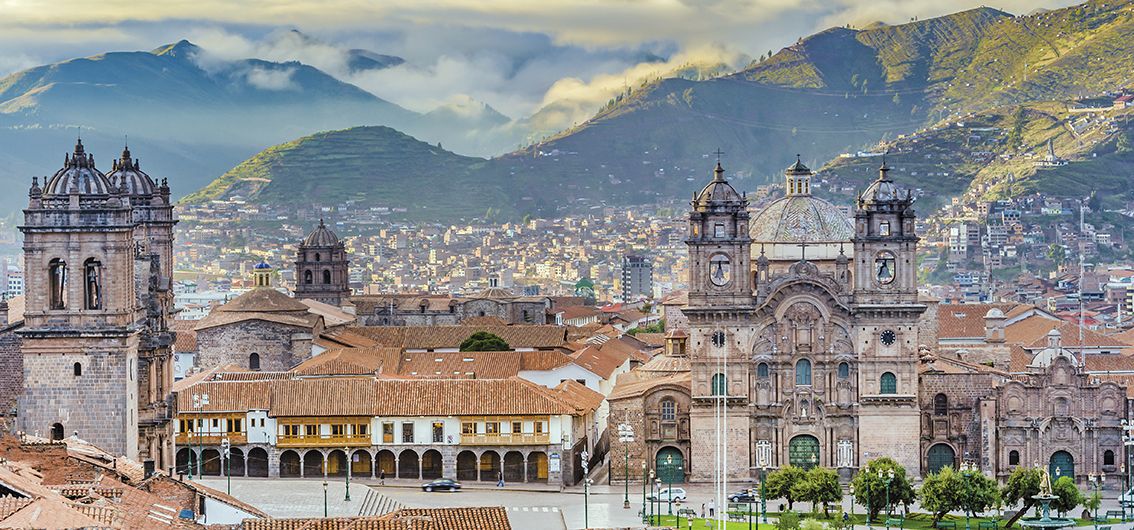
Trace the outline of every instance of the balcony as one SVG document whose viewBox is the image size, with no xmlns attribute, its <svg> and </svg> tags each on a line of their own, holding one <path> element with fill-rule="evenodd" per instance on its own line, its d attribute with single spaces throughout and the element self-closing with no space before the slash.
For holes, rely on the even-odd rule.
<svg viewBox="0 0 1134 530">
<path fill-rule="evenodd" d="M 550 437 L 548 433 L 503 433 L 499 434 L 461 434 L 461 443 L 464 445 L 548 445 L 550 442 Z"/>
<path fill-rule="evenodd" d="M 177 434 L 175 440 L 175 444 L 179 446 L 201 445 L 206 446 L 219 446 L 224 438 L 227 437 L 231 445 L 235 446 L 247 444 L 247 437 L 246 433 L 228 433 L 223 435 L 215 434 L 198 435 L 194 433 L 186 433 L 182 432 Z"/>
<path fill-rule="evenodd" d="M 279 447 L 351 447 L 368 446 L 372 445 L 371 435 L 367 434 L 354 434 L 352 435 L 278 435 L 276 445 Z"/>
</svg>

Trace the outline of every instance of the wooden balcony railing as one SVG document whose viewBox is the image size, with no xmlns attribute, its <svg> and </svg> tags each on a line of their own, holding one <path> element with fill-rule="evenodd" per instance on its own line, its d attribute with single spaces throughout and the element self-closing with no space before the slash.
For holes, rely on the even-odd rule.
<svg viewBox="0 0 1134 530">
<path fill-rule="evenodd" d="M 372 444 L 371 436 L 368 434 L 354 434 L 352 435 L 279 435 L 277 438 L 277 446 L 282 447 L 332 447 L 355 446 L 368 446 Z"/>
<path fill-rule="evenodd" d="M 230 444 L 234 446 L 243 445 L 247 444 L 247 437 L 246 433 L 228 433 L 223 435 L 215 434 L 198 435 L 194 433 L 187 433 L 183 432 L 177 434 L 175 441 L 176 445 L 181 446 L 199 445 L 208 446 L 219 446 L 226 436 L 229 440 Z"/>
<path fill-rule="evenodd" d="M 503 433 L 499 434 L 461 434 L 461 443 L 465 445 L 546 445 L 550 443 L 550 437 L 548 433 Z"/>
</svg>

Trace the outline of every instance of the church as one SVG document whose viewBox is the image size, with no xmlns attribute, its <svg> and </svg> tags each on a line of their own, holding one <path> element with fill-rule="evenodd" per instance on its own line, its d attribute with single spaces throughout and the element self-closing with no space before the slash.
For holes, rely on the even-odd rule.
<svg viewBox="0 0 1134 530">
<path fill-rule="evenodd" d="M 938 302 L 919 295 L 916 266 L 917 238 L 913 195 L 895 185 L 884 160 L 876 178 L 855 200 L 852 216 L 811 193 L 813 172 L 798 160 L 785 171 L 785 195 L 756 212 L 728 181 L 719 161 L 710 182 L 693 198 L 688 216 L 688 299 L 667 311 L 666 351 L 620 379 L 610 398 L 610 425 L 628 424 L 636 434 L 632 443 L 612 440 L 611 455 L 629 454 L 629 476 L 640 477 L 647 468 L 666 482 L 750 482 L 769 470 L 787 466 L 834 468 L 845 481 L 872 459 L 889 456 L 916 477 L 967 461 L 1001 480 L 1016 466 L 1050 461 L 1054 473 L 1084 479 L 1090 472 L 1119 475 L 1125 386 L 1092 373 L 1056 342 L 1009 370 L 961 360 L 954 354 L 938 353 Z M 624 477 L 618 458 L 611 476 Z M 981 321 L 998 327 L 1002 318 Z"/>
</svg>

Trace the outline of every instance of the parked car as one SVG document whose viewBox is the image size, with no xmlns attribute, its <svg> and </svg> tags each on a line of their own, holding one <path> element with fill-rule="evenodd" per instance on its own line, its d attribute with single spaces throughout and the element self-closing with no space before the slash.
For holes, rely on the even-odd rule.
<svg viewBox="0 0 1134 530">
<path fill-rule="evenodd" d="M 749 492 L 749 490 L 740 490 L 742 491 L 735 492 L 728 495 L 728 501 L 734 503 L 740 503 L 759 502 L 760 498 L 759 493 L 755 491 Z"/>
<path fill-rule="evenodd" d="M 422 490 L 426 492 L 430 492 L 438 490 L 457 491 L 461 489 L 461 484 L 451 479 L 440 478 L 442 479 L 437 479 L 422 485 Z"/>
<path fill-rule="evenodd" d="M 684 502 L 686 499 L 686 492 L 683 488 L 676 487 L 672 488 L 662 488 L 655 494 L 650 495 L 648 499 L 663 502 L 675 502 L 679 501 Z"/>
</svg>

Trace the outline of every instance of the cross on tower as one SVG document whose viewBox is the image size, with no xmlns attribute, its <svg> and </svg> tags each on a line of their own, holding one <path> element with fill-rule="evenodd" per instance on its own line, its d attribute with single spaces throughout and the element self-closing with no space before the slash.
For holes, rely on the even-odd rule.
<svg viewBox="0 0 1134 530">
<path fill-rule="evenodd" d="M 795 245 L 801 248 L 801 261 L 807 261 L 806 258 L 805 251 L 806 253 L 806 247 L 809 246 L 806 242 L 802 242 L 802 243 Z"/>
<path fill-rule="evenodd" d="M 720 163 L 721 157 L 724 153 L 719 147 L 713 152 L 716 156 L 718 164 Z"/>
</svg>

